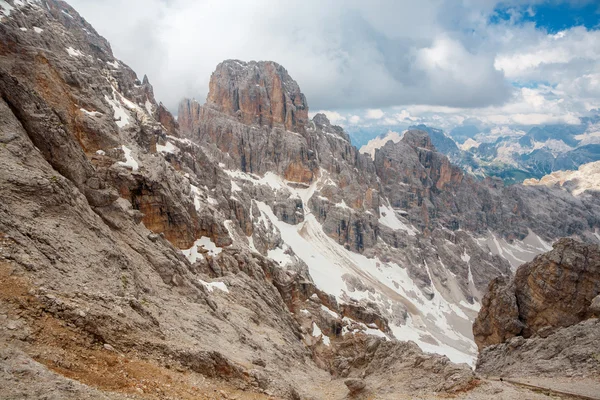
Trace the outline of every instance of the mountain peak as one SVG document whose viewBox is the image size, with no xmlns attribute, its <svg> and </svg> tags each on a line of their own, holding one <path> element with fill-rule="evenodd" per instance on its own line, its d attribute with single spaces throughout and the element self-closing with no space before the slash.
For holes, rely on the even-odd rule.
<svg viewBox="0 0 600 400">
<path fill-rule="evenodd" d="M 247 124 L 274 127 L 281 127 L 294 132 L 299 132 L 303 131 L 308 120 L 308 105 L 305 97 L 298 85 L 281 65 L 271 61 L 255 61 L 245 62 L 237 60 L 226 60 L 218 65 L 211 77 L 207 101 L 207 105 L 231 116 L 235 116 L 242 122 Z"/>
<path fill-rule="evenodd" d="M 325 126 L 331 125 L 330 121 L 324 113 L 317 113 L 313 118 L 313 122 L 318 125 Z"/>
<path fill-rule="evenodd" d="M 414 129 L 415 130 L 409 130 L 403 135 L 402 141 L 414 147 L 418 147 L 423 148 L 434 151 L 435 148 L 428 133 L 426 131 Z"/>
</svg>

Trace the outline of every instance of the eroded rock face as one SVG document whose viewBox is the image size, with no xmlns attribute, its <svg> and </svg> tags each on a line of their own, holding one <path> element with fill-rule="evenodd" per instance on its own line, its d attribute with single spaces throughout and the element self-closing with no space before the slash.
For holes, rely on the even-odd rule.
<svg viewBox="0 0 600 400">
<path fill-rule="evenodd" d="M 489 279 L 510 272 L 508 263 L 479 244 L 472 234 L 493 227 L 516 236 L 527 231 L 524 216 L 540 198 L 537 188 L 523 194 L 515 190 L 511 201 L 502 204 L 503 188 L 471 182 L 435 150 L 426 134 L 414 131 L 397 149 L 384 149 L 383 167 L 357 151 L 344 131 L 321 114 L 308 121 L 306 99 L 284 69 L 274 63 L 223 62 L 214 74 L 207 104 L 183 101 L 178 121 L 156 101 L 148 78 L 138 79 L 133 71 L 113 57 L 109 45 L 74 10 L 61 1 L 49 0 L 46 8 L 36 1 L 6 1 L 16 8 L 0 25 L 0 261 L 13 263 L 16 271 L 47 287 L 30 289 L 42 303 L 36 310 L 82 330 L 83 335 L 111 344 L 103 349 L 135 350 L 148 359 L 172 361 L 177 368 L 239 382 L 243 389 L 267 391 L 286 398 L 318 398 L 332 382 L 345 391 L 342 377 L 364 378 L 369 393 L 403 393 L 462 390 L 473 378 L 469 367 L 452 365 L 446 358 L 421 352 L 416 344 L 394 342 L 372 337 L 372 333 L 393 339 L 394 329 L 423 313 L 415 306 L 430 301 L 450 302 L 466 313 L 454 327 L 466 338 L 449 344 L 472 354 L 468 321 Z M 564 198 L 544 211 L 573 215 L 548 236 L 565 231 L 582 232 L 594 224 L 592 203 Z M 342 293 L 327 293 L 313 282 L 307 264 L 319 255 L 317 268 L 343 269 Z M 420 332 L 429 345 L 443 344 L 448 335 L 428 318 Z M 320 246 L 294 248 L 285 236 L 295 235 Z M 378 272 L 396 275 L 383 283 L 372 275 Z M 394 198 L 396 182 L 402 181 L 401 194 Z M 360 264 L 372 263 L 367 274 Z M 22 324 L 38 321 L 37 314 Z M 539 219 L 548 222 L 555 214 Z"/>
<path fill-rule="evenodd" d="M 336 354 L 331 366 L 335 373 L 350 378 L 351 383 L 348 387 L 352 394 L 354 388 L 364 387 L 375 393 L 380 390 L 384 392 L 392 393 L 396 392 L 409 393 L 414 396 L 432 389 L 438 392 L 450 393 L 459 392 L 469 386 L 474 377 L 473 371 L 466 365 L 459 365 L 451 363 L 446 357 L 430 354 L 423 354 L 413 342 L 391 342 L 372 337 L 357 336 L 346 338 L 336 346 Z M 438 373 L 443 375 L 444 379 L 435 378 Z M 357 383 L 357 377 L 363 377 Z M 418 369 L 419 373 L 410 372 Z"/>
<path fill-rule="evenodd" d="M 157 120 L 166 130 L 170 135 L 174 136 L 178 136 L 179 132 L 179 124 L 170 112 L 166 109 L 162 103 L 160 103 L 156 112 L 157 116 Z"/>
<path fill-rule="evenodd" d="M 404 210 L 409 221 L 426 233 L 441 226 L 454 231 L 461 229 L 483 235 L 491 230 L 509 240 L 525 238 L 531 230 L 547 238 L 557 238 L 571 235 L 576 230 L 586 230 L 599 223 L 600 207 L 594 195 L 581 200 L 549 188 L 516 185 L 505 187 L 502 182 L 490 178 L 480 181 L 471 176 L 466 175 L 445 156 L 437 152 L 426 132 L 417 130 L 406 131 L 400 142 L 390 141 L 375 151 L 374 163 L 377 175 L 381 180 L 382 193 L 389 199 L 392 207 Z"/>
<path fill-rule="evenodd" d="M 600 292 L 600 248 L 596 245 L 585 245 L 571 239 L 562 239 L 554 245 L 554 250 L 541 256 L 519 268 L 514 279 L 520 318 L 524 323 L 523 336 L 530 337 L 544 327 L 551 327 L 555 328 L 569 326 L 591 317 L 590 306 L 593 300 Z"/>
<path fill-rule="evenodd" d="M 178 117 L 177 121 L 179 125 L 182 132 L 187 133 L 191 133 L 198 126 L 200 114 L 200 110 L 201 104 L 194 99 L 185 99 L 180 102 L 178 110 Z"/>
<path fill-rule="evenodd" d="M 524 325 L 519 319 L 519 310 L 515 293 L 515 287 L 508 277 L 500 277 L 495 279 L 489 284 L 488 291 L 482 301 L 482 307 L 473 328 L 474 337 L 479 349 L 492 344 L 502 343 L 511 338 L 518 335 L 522 332 Z"/>
<path fill-rule="evenodd" d="M 308 105 L 305 97 L 296 83 L 282 66 L 273 62 L 244 62 L 236 60 L 229 60 L 219 64 L 211 76 L 207 106 L 234 117 L 244 124 L 274 127 L 280 127 L 293 132 L 302 132 L 308 120 Z"/>
<path fill-rule="evenodd" d="M 503 279 L 496 279 L 490 284 L 488 292 L 483 299 L 482 308 L 473 327 L 476 343 L 480 349 L 490 345 L 501 343 L 515 336 L 522 336 L 528 338 L 542 331 L 548 332 L 576 324 L 594 315 L 593 301 L 600 292 L 600 248 L 596 245 L 585 245 L 571 239 L 562 239 L 554 245 L 553 250 L 538 257 L 518 269 L 514 278 L 510 281 Z"/>
</svg>

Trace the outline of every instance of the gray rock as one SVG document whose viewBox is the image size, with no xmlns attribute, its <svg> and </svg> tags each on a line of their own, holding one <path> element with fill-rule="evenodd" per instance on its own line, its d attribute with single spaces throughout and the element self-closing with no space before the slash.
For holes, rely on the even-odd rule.
<svg viewBox="0 0 600 400">
<path fill-rule="evenodd" d="M 365 390 L 366 386 L 366 383 L 361 379 L 348 379 L 344 381 L 344 383 L 347 387 L 349 391 L 350 395 L 355 395 Z"/>
<path fill-rule="evenodd" d="M 554 249 L 519 267 L 513 280 L 498 278 L 491 283 L 482 303 L 482 308 L 473 327 L 474 336 L 480 350 L 486 346 L 503 342 L 515 336 L 529 337 L 536 333 L 543 337 L 557 328 L 571 326 L 594 315 L 593 302 L 600 292 L 600 247 L 596 245 L 585 245 L 570 239 L 562 239 L 554 244 Z"/>
<path fill-rule="evenodd" d="M 600 295 L 597 295 L 592 301 L 588 309 L 595 317 L 600 317 Z"/>
</svg>

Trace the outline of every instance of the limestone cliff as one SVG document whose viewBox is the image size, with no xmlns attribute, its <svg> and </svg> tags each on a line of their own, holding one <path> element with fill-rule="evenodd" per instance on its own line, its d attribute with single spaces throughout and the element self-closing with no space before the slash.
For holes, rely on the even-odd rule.
<svg viewBox="0 0 600 400">
<path fill-rule="evenodd" d="M 591 317 L 593 313 L 591 306 L 593 299 L 600 294 L 600 248 L 596 245 L 585 245 L 570 239 L 562 239 L 555 244 L 553 250 L 537 257 L 532 261 L 521 266 L 512 280 L 497 279 L 492 282 L 482 302 L 482 308 L 473 327 L 475 339 L 480 349 L 490 345 L 502 343 L 515 336 L 530 337 L 542 331 L 547 334 L 560 328 L 571 326 Z"/>
<path fill-rule="evenodd" d="M 520 377 L 527 376 L 555 377 L 576 376 L 581 378 L 597 376 L 600 369 L 597 358 L 597 344 L 599 339 L 598 318 L 600 314 L 600 249 L 597 245 L 585 245 L 571 239 L 562 239 L 554 245 L 554 249 L 521 266 L 512 279 L 496 279 L 492 281 L 482 303 L 482 308 L 473 327 L 474 334 L 479 350 L 477 369 L 480 373 L 498 376 Z"/>
</svg>

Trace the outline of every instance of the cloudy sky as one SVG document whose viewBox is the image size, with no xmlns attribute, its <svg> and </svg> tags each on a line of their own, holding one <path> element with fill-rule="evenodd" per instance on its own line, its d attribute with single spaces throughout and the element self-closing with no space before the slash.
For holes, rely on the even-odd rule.
<svg viewBox="0 0 600 400">
<path fill-rule="evenodd" d="M 272 0 L 67 0 L 112 43 L 115 55 L 131 66 L 141 76 L 146 73 L 154 85 L 157 98 L 176 113 L 179 100 L 185 96 L 205 100 L 211 72 L 220 61 L 230 58 L 245 60 L 275 60 L 286 68 L 307 96 L 311 112 L 324 110 L 333 121 L 346 127 L 393 126 L 423 122 L 446 129 L 476 118 L 479 123 L 501 125 L 529 125 L 553 123 L 576 123 L 579 118 L 600 107 L 600 2 L 596 0 L 510 0 L 500 2 L 496 0 L 305 0 L 298 2 Z"/>
</svg>

